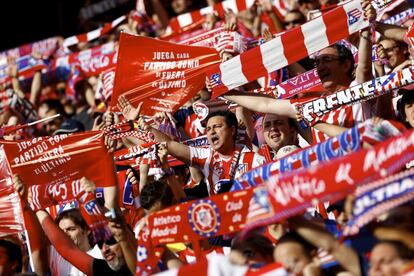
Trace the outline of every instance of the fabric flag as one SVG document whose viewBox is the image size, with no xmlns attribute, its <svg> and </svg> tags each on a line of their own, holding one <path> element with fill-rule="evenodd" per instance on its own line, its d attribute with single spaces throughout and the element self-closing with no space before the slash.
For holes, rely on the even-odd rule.
<svg viewBox="0 0 414 276">
<path fill-rule="evenodd" d="M 117 67 L 116 70 L 114 87 L 110 105 L 115 110 L 117 110 L 116 104 L 119 96 L 123 95 L 130 101 L 133 106 L 138 106 L 139 102 L 143 101 L 142 113 L 148 115 L 153 115 L 157 112 L 174 112 L 200 90 L 205 86 L 205 78 L 204 71 L 207 67 L 219 62 L 219 57 L 217 52 L 213 49 L 174 44 L 150 38 L 137 36 L 121 33 Z"/>
<path fill-rule="evenodd" d="M 359 0 L 355 0 L 336 8 L 319 17 L 312 20 L 292 30 L 288 31 L 265 43 L 225 62 L 215 66 L 209 69 L 207 75 L 213 85 L 213 92 L 212 99 L 232 89 L 240 86 L 295 62 L 312 54 L 368 26 L 369 24 L 365 17 Z"/>
<path fill-rule="evenodd" d="M 95 182 L 96 186 L 116 186 L 116 177 L 114 173 L 113 158 L 104 145 L 102 132 L 93 131 L 69 135 L 65 134 L 46 137 L 42 137 L 18 141 L 1 141 L 0 144 L 3 144 L 13 173 L 20 175 L 22 181 L 28 186 L 36 184 L 41 185 L 61 183 L 69 183 L 82 177 L 86 177 L 90 180 Z"/>
<path fill-rule="evenodd" d="M 12 175 L 3 146 L 0 146 L 0 221 L 1 219 L 0 228 L 0 237 L 8 235 L 17 233 L 24 230 L 23 226 L 22 209 L 21 211 L 20 201 L 18 193 L 14 190 L 12 180 Z"/>
<path fill-rule="evenodd" d="M 315 124 L 318 120 L 318 118 L 331 111 L 346 105 L 351 105 L 374 98 L 393 91 L 401 87 L 414 83 L 414 67 L 409 67 L 399 71 L 356 85 L 344 90 L 322 97 L 305 102 L 300 105 L 299 109 L 303 116 L 305 122 L 311 125 Z"/>
<path fill-rule="evenodd" d="M 351 219 L 347 223 L 344 229 L 344 235 L 353 235 L 358 233 L 359 229 L 382 214 L 393 208 L 403 204 L 413 199 L 414 199 L 414 170 L 406 171 L 357 188 L 354 194 L 355 195 L 354 206 L 352 211 L 353 215 Z"/>
<path fill-rule="evenodd" d="M 320 202 L 334 202 L 343 198 L 358 187 L 379 179 L 402 169 L 408 161 L 414 157 L 414 130 L 411 130 L 398 137 L 391 138 L 377 145 L 370 149 L 362 150 L 331 161 L 302 170 L 278 176 L 271 177 L 265 184 L 267 186 L 261 186 L 254 189 L 265 187 L 269 195 L 268 199 L 269 203 L 276 212 L 273 214 L 260 213 L 256 215 L 257 206 L 250 204 L 245 230 L 248 231 L 253 228 L 273 223 L 301 213 L 310 207 Z"/>
</svg>

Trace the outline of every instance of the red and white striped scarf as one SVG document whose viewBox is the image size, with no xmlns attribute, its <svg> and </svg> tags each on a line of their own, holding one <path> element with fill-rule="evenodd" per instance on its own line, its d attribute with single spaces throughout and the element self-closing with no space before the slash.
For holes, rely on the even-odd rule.
<svg viewBox="0 0 414 276">
<path fill-rule="evenodd" d="M 228 91 L 295 62 L 334 43 L 339 40 L 348 37 L 349 35 L 369 26 L 369 22 L 365 19 L 362 7 L 359 0 L 355 0 L 334 9 L 321 16 L 310 21 L 295 29 L 288 31 L 277 37 L 253 49 L 249 50 L 238 56 L 218 65 L 213 66 L 207 71 L 207 75 L 214 85 L 213 90 L 213 98 L 214 98 Z"/>
<path fill-rule="evenodd" d="M 225 31 L 223 27 L 219 27 L 190 38 L 180 42 L 180 44 L 205 47 L 214 48 L 219 52 L 223 50 L 230 53 L 241 53 L 245 51 L 247 47 L 247 44 L 243 36 L 238 33 L 234 31 Z"/>
<path fill-rule="evenodd" d="M 199 10 L 183 14 L 180 15 L 170 20 L 169 27 L 171 28 L 172 32 L 176 32 L 180 30 L 180 29 L 200 20 L 203 16 L 217 12 L 219 16 L 223 17 L 227 9 L 231 10 L 236 14 L 241 11 L 243 11 L 253 6 L 256 0 L 225 0 L 225 1 L 203 8 Z"/>
<path fill-rule="evenodd" d="M 98 38 L 107 33 L 120 24 L 126 19 L 126 15 L 124 15 L 117 18 L 111 22 L 107 23 L 102 27 L 89 32 L 77 35 L 72 36 L 67 38 L 63 41 L 63 46 L 67 48 L 73 45 L 75 45 L 81 42 L 88 42 Z"/>
</svg>

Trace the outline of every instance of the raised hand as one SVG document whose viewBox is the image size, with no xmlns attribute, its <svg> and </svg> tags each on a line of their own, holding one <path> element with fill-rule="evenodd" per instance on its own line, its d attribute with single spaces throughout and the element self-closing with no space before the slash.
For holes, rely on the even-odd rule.
<svg viewBox="0 0 414 276">
<path fill-rule="evenodd" d="M 121 95 L 118 100 L 118 102 L 117 106 L 121 111 L 124 117 L 128 120 L 135 120 L 139 118 L 139 116 L 143 102 L 140 102 L 140 103 L 137 108 L 134 108 L 129 101 L 130 100 L 127 100 L 125 96 Z"/>
</svg>

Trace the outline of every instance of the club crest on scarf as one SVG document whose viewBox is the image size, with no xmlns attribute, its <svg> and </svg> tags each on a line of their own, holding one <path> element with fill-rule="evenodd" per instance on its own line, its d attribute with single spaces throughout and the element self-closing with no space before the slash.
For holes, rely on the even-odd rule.
<svg viewBox="0 0 414 276">
<path fill-rule="evenodd" d="M 249 203 L 249 208 L 247 217 L 246 221 L 249 223 L 254 221 L 259 220 L 270 217 L 274 214 L 274 211 L 272 206 L 269 201 L 269 197 L 268 190 L 264 187 L 259 187 L 255 189 L 251 199 Z"/>
<path fill-rule="evenodd" d="M 359 18 L 361 17 L 362 13 L 359 9 L 356 8 L 347 13 L 348 17 L 349 26 L 350 25 L 351 25 L 357 22 L 358 22 Z"/>
<path fill-rule="evenodd" d="M 220 85 L 222 83 L 221 80 L 221 75 L 220 73 L 216 73 L 212 75 L 211 78 L 211 85 L 214 87 Z"/>
<path fill-rule="evenodd" d="M 99 206 L 96 200 L 97 199 L 94 199 L 84 204 L 85 211 L 86 210 L 89 215 L 100 215 L 101 213 Z"/>
<path fill-rule="evenodd" d="M 218 207 L 213 201 L 209 200 L 200 200 L 193 203 L 190 207 L 188 211 L 188 219 L 193 231 L 199 235 L 205 237 L 211 237 L 215 235 L 220 227 L 220 223 L 221 219 L 219 213 Z"/>
<path fill-rule="evenodd" d="M 208 106 L 203 103 L 199 102 L 193 104 L 193 108 L 194 112 L 197 116 L 200 121 L 202 121 L 206 119 L 209 113 L 209 109 Z"/>
</svg>

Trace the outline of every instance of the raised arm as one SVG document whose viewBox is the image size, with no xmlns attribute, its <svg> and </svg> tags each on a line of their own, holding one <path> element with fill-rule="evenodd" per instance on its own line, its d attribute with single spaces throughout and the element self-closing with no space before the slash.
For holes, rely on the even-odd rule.
<svg viewBox="0 0 414 276">
<path fill-rule="evenodd" d="M 140 113 L 142 102 L 136 108 L 132 106 L 130 102 L 123 96 L 120 96 L 118 103 L 118 107 L 122 112 L 125 118 L 129 120 L 137 120 L 139 117 L 138 124 L 138 128 L 144 131 L 150 131 L 154 136 L 156 142 L 165 142 L 169 153 L 178 159 L 188 164 L 190 163 L 190 151 L 188 146 L 175 141 L 168 136 L 157 130 L 153 128 L 146 123 L 143 118 L 140 118 Z"/>
<path fill-rule="evenodd" d="M 381 22 L 376 22 L 376 31 L 377 31 L 387 38 L 403 42 L 404 40 L 405 33 L 407 32 L 407 28 L 397 25 L 388 24 Z"/>
<path fill-rule="evenodd" d="M 323 249 L 335 257 L 336 260 L 349 272 L 356 276 L 360 276 L 361 272 L 359 264 L 359 260 L 358 256 L 355 251 L 344 244 L 340 243 L 336 238 L 325 229 L 319 225 L 312 222 L 308 221 L 301 217 L 295 217 L 290 219 L 289 220 L 289 226 L 295 229 L 299 235 L 300 235 L 306 240 L 315 246 Z"/>
<path fill-rule="evenodd" d="M 136 249 L 137 251 L 137 241 L 135 240 L 133 232 L 129 230 L 124 219 L 120 214 L 115 221 L 109 221 L 108 226 L 114 237 L 118 242 L 120 246 L 126 263 L 128 268 L 133 275 L 135 273 L 137 258 L 136 259 L 137 254 Z"/>
<path fill-rule="evenodd" d="M 27 194 L 24 185 L 20 179 L 18 175 L 13 175 L 13 183 L 14 189 L 18 192 L 20 196 L 25 226 L 27 230 L 28 236 L 30 243 L 31 254 L 34 267 L 33 266 L 34 271 L 39 275 L 44 275 L 49 271 L 48 262 L 48 253 L 47 255 L 48 242 L 46 237 L 39 222 L 36 217 L 36 215 L 32 209 L 31 209 L 27 200 Z"/>
<path fill-rule="evenodd" d="M 88 275 L 92 275 L 92 270 L 93 258 L 78 248 L 66 234 L 55 224 L 50 216 L 47 212 L 43 210 L 36 211 L 36 215 L 46 235 L 51 243 L 56 249 L 59 254 L 69 262 L 80 270 L 84 273 Z"/>
<path fill-rule="evenodd" d="M 289 100 L 283 100 L 275 99 L 269 96 L 262 95 L 256 94 L 248 94 L 236 92 L 230 92 L 232 93 L 227 93 L 224 97 L 229 100 L 234 102 L 241 106 L 256 112 L 266 113 L 273 114 L 290 117 L 291 118 L 296 118 L 296 111 L 294 107 Z"/>
<path fill-rule="evenodd" d="M 340 126 L 327 123 L 323 122 L 319 122 L 313 126 L 315 127 L 313 128 L 317 129 L 322 132 L 331 137 L 334 137 L 339 135 L 347 130 L 348 130 L 348 128 Z"/>
<path fill-rule="evenodd" d="M 30 102 L 31 102 L 33 106 L 37 107 L 38 106 L 39 98 L 41 90 L 42 83 L 41 76 L 41 71 L 39 70 L 37 70 L 34 74 L 31 85 L 30 98 Z M 41 57 L 40 53 L 33 52 L 32 54 L 33 58 L 37 59 L 41 59 Z"/>
<path fill-rule="evenodd" d="M 178 201 L 182 200 L 186 198 L 186 195 L 183 188 L 183 183 L 178 182 L 178 181 L 175 177 L 175 176 L 171 171 L 171 169 L 168 163 L 168 152 L 165 146 L 161 145 L 160 144 L 158 151 L 158 155 L 161 162 L 162 169 L 166 172 L 166 176 L 165 174 L 167 184 L 169 185 L 175 197 Z"/>
<path fill-rule="evenodd" d="M 373 78 L 372 73 L 372 62 L 371 58 L 372 54 L 372 36 L 371 32 L 370 27 L 368 27 L 361 31 L 360 35 L 360 39 L 358 49 L 358 63 L 355 74 L 357 83 L 362 83 L 370 80 Z M 376 14 L 375 10 L 369 0 L 362 0 L 362 6 L 364 10 L 365 17 L 370 21 L 375 20 Z"/>
</svg>

